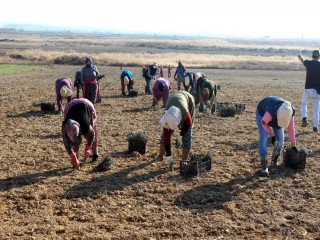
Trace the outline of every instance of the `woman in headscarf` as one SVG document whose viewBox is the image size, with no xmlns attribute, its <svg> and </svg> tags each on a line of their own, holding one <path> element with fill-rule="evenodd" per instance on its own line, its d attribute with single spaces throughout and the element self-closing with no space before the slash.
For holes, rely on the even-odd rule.
<svg viewBox="0 0 320 240">
<path fill-rule="evenodd" d="M 56 101 L 59 113 L 63 113 L 63 111 L 62 100 L 66 98 L 68 103 L 71 101 L 72 97 L 72 83 L 70 79 L 68 78 L 59 78 L 61 79 L 57 79 L 55 84 L 56 94 Z"/>
<path fill-rule="evenodd" d="M 170 169 L 173 170 L 173 159 L 171 153 L 171 137 L 175 129 L 180 129 L 180 134 L 182 137 L 182 160 L 188 160 L 189 155 L 192 143 L 192 130 L 194 118 L 194 111 L 195 105 L 193 96 L 189 93 L 185 91 L 178 91 L 170 96 L 166 104 L 165 112 L 160 121 L 161 126 L 163 127 L 163 131 L 161 136 L 159 153 L 155 160 L 162 161 L 164 157 L 164 154 L 166 154 L 166 161 L 168 164 Z"/>
<path fill-rule="evenodd" d="M 82 98 L 78 99 L 73 99 L 66 107 L 64 113 L 64 120 L 62 124 L 62 128 L 63 138 L 64 145 L 67 152 L 70 157 L 72 165 L 75 167 L 79 167 L 80 163 L 78 159 L 79 157 L 79 148 L 82 140 L 81 135 L 85 136 L 86 142 L 84 157 L 86 159 L 92 155 L 92 162 L 96 162 L 98 158 L 97 137 L 97 117 L 95 109 L 93 105 L 89 100 Z"/>
<path fill-rule="evenodd" d="M 155 82 L 152 89 L 153 94 L 153 98 L 152 107 L 156 106 L 158 102 L 159 102 L 161 98 L 163 102 L 163 106 L 165 106 L 170 94 L 170 83 L 167 79 L 163 78 L 160 78 L 155 81 Z"/>
<path fill-rule="evenodd" d="M 291 105 L 291 103 L 279 97 L 275 96 L 269 96 L 261 100 L 258 105 L 256 111 L 256 121 L 258 128 L 260 138 L 259 143 L 259 153 L 261 162 L 262 174 L 267 175 L 269 174 L 268 169 L 268 162 L 267 160 L 268 156 L 267 152 L 268 140 L 268 134 L 271 138 L 271 142 L 274 146 L 272 160 L 272 166 L 278 166 L 278 162 L 277 160 L 283 147 L 284 141 L 284 129 L 288 129 L 288 134 L 290 139 L 291 147 L 297 152 L 295 138 L 294 119 L 295 109 Z M 271 127 L 274 131 L 272 133 Z"/>
<path fill-rule="evenodd" d="M 85 62 L 86 65 L 82 68 L 81 73 L 81 81 L 83 88 L 83 98 L 85 98 L 89 100 L 94 104 L 96 103 L 98 94 L 100 90 L 99 89 L 99 81 L 98 83 L 97 77 L 100 75 L 96 66 L 92 64 L 92 58 L 88 57 Z"/>
</svg>

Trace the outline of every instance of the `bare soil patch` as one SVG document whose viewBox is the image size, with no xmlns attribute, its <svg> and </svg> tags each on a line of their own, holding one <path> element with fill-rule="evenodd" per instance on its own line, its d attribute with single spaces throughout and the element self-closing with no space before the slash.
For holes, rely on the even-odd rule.
<svg viewBox="0 0 320 240">
<path fill-rule="evenodd" d="M 73 79 L 75 71 L 82 66 L 38 66 L 24 74 L 0 75 L 1 105 L 0 129 L 2 142 L 0 156 L 0 239 L 320 239 L 320 186 L 319 145 L 318 134 L 312 132 L 312 126 L 301 128 L 300 100 L 304 84 L 305 71 L 287 71 L 203 70 L 209 78 L 222 84 L 217 99 L 221 102 L 230 101 L 247 104 L 245 112 L 233 118 L 209 117 L 197 112 L 194 128 L 192 154 L 211 152 L 213 158 L 211 171 L 196 178 L 186 179 L 181 177 L 178 171 L 181 149 L 172 149 L 176 170 L 171 174 L 163 163 L 151 161 L 158 151 L 161 130 L 159 120 L 163 112 L 162 108 L 151 110 L 152 97 L 142 94 L 145 85 L 140 68 L 130 68 L 134 73 L 139 96 L 135 98 L 120 98 L 119 68 L 103 66 L 97 69 L 107 77 L 102 80 L 102 102 L 97 105 L 100 159 L 109 154 L 115 162 L 115 166 L 108 172 L 93 172 L 95 165 L 87 164 L 79 171 L 73 171 L 63 146 L 61 135 L 62 116 L 40 112 L 40 101 L 55 102 L 54 83 L 57 78 L 64 76 Z M 258 154 L 258 135 L 255 119 L 255 109 L 258 101 L 268 95 L 278 95 L 292 102 L 296 109 L 296 132 L 298 145 L 306 147 L 308 153 L 306 170 L 299 172 L 282 168 L 272 171 L 269 178 L 259 177 L 260 165 Z M 145 130 L 149 138 L 146 155 L 128 153 L 127 132 Z M 176 82 L 171 79 L 172 91 L 176 91 Z M 286 144 L 290 144 L 286 133 Z"/>
</svg>

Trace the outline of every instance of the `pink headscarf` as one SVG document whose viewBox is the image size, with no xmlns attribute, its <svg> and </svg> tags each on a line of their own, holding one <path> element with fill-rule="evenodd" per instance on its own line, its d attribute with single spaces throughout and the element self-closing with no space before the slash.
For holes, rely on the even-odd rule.
<svg viewBox="0 0 320 240">
<path fill-rule="evenodd" d="M 68 136 L 70 140 L 74 143 L 78 142 L 78 140 L 80 132 L 80 124 L 77 122 L 71 119 L 69 119 L 65 125 L 65 129 Z"/>
</svg>

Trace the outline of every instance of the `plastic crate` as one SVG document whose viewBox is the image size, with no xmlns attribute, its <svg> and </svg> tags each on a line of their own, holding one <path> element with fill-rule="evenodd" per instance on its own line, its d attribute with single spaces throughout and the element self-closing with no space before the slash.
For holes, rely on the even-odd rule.
<svg viewBox="0 0 320 240">
<path fill-rule="evenodd" d="M 236 113 L 236 108 L 234 104 L 230 102 L 230 103 L 228 102 L 224 102 L 226 103 L 217 103 L 217 108 L 218 112 L 217 110 L 219 116 L 224 117 L 234 117 Z"/>
<path fill-rule="evenodd" d="M 307 154 L 305 150 L 303 148 L 299 147 L 297 152 L 295 151 L 291 148 L 284 148 L 283 152 L 283 156 L 284 166 L 290 168 L 297 170 L 304 170 L 306 165 L 306 158 Z"/>
<path fill-rule="evenodd" d="M 212 158 L 210 154 L 208 153 L 204 155 L 192 155 L 190 159 L 191 160 L 181 160 L 180 163 L 180 174 L 185 177 L 189 177 L 198 176 L 203 173 L 211 170 L 212 164 L 211 162 Z"/>
</svg>

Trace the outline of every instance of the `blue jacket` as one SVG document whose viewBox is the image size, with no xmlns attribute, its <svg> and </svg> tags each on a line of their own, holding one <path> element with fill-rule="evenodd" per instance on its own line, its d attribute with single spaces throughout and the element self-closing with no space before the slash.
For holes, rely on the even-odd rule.
<svg viewBox="0 0 320 240">
<path fill-rule="evenodd" d="M 125 75 L 126 76 L 130 79 L 128 80 L 132 80 L 133 79 L 133 75 L 131 71 L 129 70 L 126 70 L 122 71 L 122 72 L 120 76 L 120 79 L 123 80 L 124 80 Z"/>
</svg>

